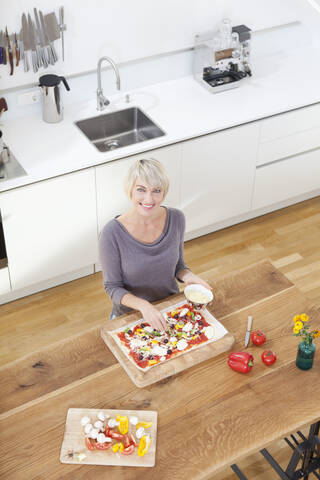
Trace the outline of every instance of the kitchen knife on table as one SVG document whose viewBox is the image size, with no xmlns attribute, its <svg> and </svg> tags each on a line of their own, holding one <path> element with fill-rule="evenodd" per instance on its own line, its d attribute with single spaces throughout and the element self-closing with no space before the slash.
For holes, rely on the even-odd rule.
<svg viewBox="0 0 320 480">
<path fill-rule="evenodd" d="M 29 71 L 29 63 L 27 51 L 30 50 L 29 36 L 28 31 L 28 25 L 27 21 L 26 16 L 23 12 L 22 19 L 22 36 L 23 40 L 24 60 L 24 70 L 25 72 Z"/>
<path fill-rule="evenodd" d="M 247 330 L 245 336 L 244 345 L 246 348 L 249 344 L 251 332 L 252 324 L 252 320 L 253 322 L 252 316 L 248 316 Z"/>
<path fill-rule="evenodd" d="M 41 28 L 38 13 L 36 8 L 34 8 L 34 13 L 36 25 L 36 31 L 38 44 L 40 44 L 39 48 L 42 64 L 44 68 L 47 68 L 49 62 L 48 53 L 45 47 L 45 44 L 44 35 Z"/>
<path fill-rule="evenodd" d="M 28 14 L 28 28 L 29 38 L 32 55 L 32 59 L 33 71 L 36 73 L 38 71 L 39 65 L 39 61 L 37 52 L 36 47 L 35 33 L 32 20 L 30 14 Z"/>
<path fill-rule="evenodd" d="M 10 43 L 10 39 L 8 33 L 7 27 L 6 26 L 6 30 L 5 34 L 7 42 L 7 50 L 10 66 L 10 75 L 13 75 L 14 68 L 13 65 L 13 55 L 12 48 Z"/>
<path fill-rule="evenodd" d="M 42 32 L 44 36 L 45 45 L 47 50 L 49 62 L 52 65 L 54 65 L 55 61 L 52 50 L 50 41 L 47 34 L 46 27 L 44 21 L 44 17 L 42 13 L 43 12 L 39 10 L 40 23 L 41 25 Z"/>
</svg>

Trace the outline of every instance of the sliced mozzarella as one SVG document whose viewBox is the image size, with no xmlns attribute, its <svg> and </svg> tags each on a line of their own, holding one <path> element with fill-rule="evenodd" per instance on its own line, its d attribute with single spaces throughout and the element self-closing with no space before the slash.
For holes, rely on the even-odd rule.
<svg viewBox="0 0 320 480">
<path fill-rule="evenodd" d="M 92 424 L 90 423 L 89 423 L 85 425 L 84 430 L 87 435 L 93 428 Z"/>
<path fill-rule="evenodd" d="M 162 362 L 166 360 L 166 356 L 161 356 L 160 358 L 160 362 L 161 360 Z"/>
<path fill-rule="evenodd" d="M 177 337 L 173 336 L 171 337 L 170 337 L 169 341 L 172 343 L 177 341 Z"/>
<path fill-rule="evenodd" d="M 99 430 L 94 428 L 89 432 L 88 436 L 89 438 L 96 439 L 99 434 Z"/>
<path fill-rule="evenodd" d="M 105 442 L 109 443 L 112 442 L 112 438 L 111 437 L 107 437 L 106 435 L 105 440 Z"/>
<path fill-rule="evenodd" d="M 115 428 L 113 427 L 117 426 L 118 423 L 115 419 L 111 418 L 110 420 L 109 418 L 108 425 L 110 428 Z"/>
<path fill-rule="evenodd" d="M 179 314 L 179 317 L 184 317 L 189 311 L 189 309 L 188 308 L 184 308 Z"/>
<path fill-rule="evenodd" d="M 193 326 L 194 325 L 190 322 L 187 322 L 184 326 L 182 330 L 185 332 L 190 332 L 192 330 Z"/>
<path fill-rule="evenodd" d="M 130 424 L 135 425 L 137 425 L 138 421 L 138 418 L 135 416 L 130 416 L 129 419 Z"/>
<path fill-rule="evenodd" d="M 178 341 L 176 345 L 178 350 L 182 351 L 183 350 L 187 348 L 188 344 L 186 340 L 184 339 L 182 339 Z"/>
<path fill-rule="evenodd" d="M 94 427 L 100 430 L 103 428 L 103 422 L 99 420 L 94 423 Z"/>
<path fill-rule="evenodd" d="M 148 326 L 144 327 L 144 330 L 149 333 L 152 333 L 153 332 L 153 328 L 151 326 Z"/>
<path fill-rule="evenodd" d="M 97 416 L 99 420 L 103 421 L 102 422 L 106 420 L 108 417 L 109 419 L 109 415 L 106 414 L 102 412 L 99 412 Z"/>
<path fill-rule="evenodd" d="M 81 418 L 81 425 L 84 426 L 92 421 L 90 419 L 88 416 L 85 416 Z"/>
<path fill-rule="evenodd" d="M 201 315 L 200 314 L 196 314 L 194 317 L 195 320 L 197 321 L 201 320 Z"/>
<path fill-rule="evenodd" d="M 208 339 L 212 339 L 214 335 L 214 330 L 212 326 L 208 326 L 203 329 L 204 333 Z"/>
<path fill-rule="evenodd" d="M 105 443 L 106 441 L 106 437 L 103 433 L 99 433 L 97 436 L 97 442 L 100 443 Z"/>
<path fill-rule="evenodd" d="M 145 435 L 145 431 L 144 427 L 139 427 L 141 428 L 138 428 L 136 432 L 136 436 L 138 439 L 143 438 L 141 437 Z"/>
</svg>

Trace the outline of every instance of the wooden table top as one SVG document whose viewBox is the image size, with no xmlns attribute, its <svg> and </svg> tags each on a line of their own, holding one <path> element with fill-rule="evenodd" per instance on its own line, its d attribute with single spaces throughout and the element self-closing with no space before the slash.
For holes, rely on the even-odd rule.
<svg viewBox="0 0 320 480">
<path fill-rule="evenodd" d="M 268 339 L 263 347 L 250 346 L 247 350 L 255 356 L 255 365 L 249 374 L 238 374 L 227 366 L 227 352 L 143 389 L 135 386 L 100 338 L 100 328 L 95 328 L 59 342 L 0 368 L 1 381 L 0 402 L 0 427 L 1 433 L 0 478 L 7 480 L 39 480 L 104 479 L 107 473 L 109 479 L 161 479 L 165 478 L 184 479 L 209 479 L 216 472 L 250 454 L 295 431 L 320 419 L 320 357 L 316 351 L 314 367 L 306 372 L 296 369 L 295 362 L 298 341 L 292 334 L 292 317 L 299 313 L 307 313 L 314 327 L 320 325 L 320 309 L 310 308 L 304 295 L 267 260 L 222 278 L 209 278 L 216 298 L 210 309 L 215 317 L 224 324 L 237 341 L 232 350 L 242 350 L 248 314 L 253 316 L 253 328 L 264 330 Z M 155 468 L 111 467 L 60 464 L 59 457 L 67 411 L 71 407 L 78 408 L 142 409 L 158 411 L 158 430 Z M 263 349 L 273 349 L 277 355 L 277 362 L 271 367 L 265 367 L 260 358 Z M 183 297 L 179 294 L 173 297 L 173 304 Z M 131 314 L 132 318 L 139 318 L 138 314 Z"/>
</svg>

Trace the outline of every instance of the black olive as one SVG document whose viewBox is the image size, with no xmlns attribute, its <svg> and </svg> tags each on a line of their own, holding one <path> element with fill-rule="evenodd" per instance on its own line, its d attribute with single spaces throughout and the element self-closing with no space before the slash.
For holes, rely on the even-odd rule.
<svg viewBox="0 0 320 480">
<path fill-rule="evenodd" d="M 145 328 L 146 326 L 145 322 L 144 324 L 143 322 L 141 325 L 141 328 Z"/>
<path fill-rule="evenodd" d="M 196 334 L 200 335 L 202 332 L 201 331 L 197 331 Z"/>
<path fill-rule="evenodd" d="M 165 343 L 168 343 L 169 340 L 166 338 L 162 341 Z"/>
<path fill-rule="evenodd" d="M 142 338 L 143 340 L 147 340 L 148 337 L 147 336 L 143 336 Z"/>
<path fill-rule="evenodd" d="M 139 355 L 139 360 L 143 360 L 143 358 L 144 358 L 142 354 Z"/>
<path fill-rule="evenodd" d="M 172 350 L 170 349 L 168 349 L 167 352 L 167 354 L 172 354 Z"/>
<path fill-rule="evenodd" d="M 198 322 L 199 325 L 202 325 L 203 323 L 200 319 Z"/>
<path fill-rule="evenodd" d="M 151 354 L 147 357 L 151 360 L 153 359 L 153 355 Z"/>
<path fill-rule="evenodd" d="M 131 329 L 129 329 L 128 332 L 128 334 L 132 335 L 131 334 L 133 333 Z"/>
</svg>

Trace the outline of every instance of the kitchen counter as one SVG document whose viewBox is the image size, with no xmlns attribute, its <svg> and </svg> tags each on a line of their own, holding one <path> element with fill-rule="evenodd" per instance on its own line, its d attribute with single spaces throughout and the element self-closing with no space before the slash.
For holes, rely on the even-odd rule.
<svg viewBox="0 0 320 480">
<path fill-rule="evenodd" d="M 228 352 L 207 360 L 180 373 L 142 389 L 136 387 L 102 341 L 98 327 L 83 333 L 74 335 L 2 367 L 3 387 L 0 394 L 0 417 L 3 451 L 0 461 L 0 475 L 7 480 L 41 479 L 45 471 L 47 479 L 101 478 L 106 478 L 106 469 L 99 466 L 59 464 L 59 458 L 67 411 L 71 408 L 149 409 L 158 411 L 158 427 L 155 468 L 140 468 L 107 467 L 109 479 L 169 478 L 191 478 L 197 480 L 211 478 L 214 473 L 267 446 L 276 440 L 320 419 L 320 384 L 318 380 L 320 371 L 319 355 L 317 351 L 313 368 L 307 372 L 299 370 L 295 365 L 298 340 L 292 333 L 292 318 L 296 313 L 307 312 L 314 327 L 320 322 L 320 311 L 309 307 L 308 301 L 300 291 L 268 261 L 262 261 L 218 279 L 214 271 L 207 272 L 206 279 L 213 287 L 215 298 L 209 309 L 236 339 L 232 351 L 242 350 L 248 315 L 253 315 L 255 329 L 266 332 L 268 342 L 262 347 L 249 346 L 247 351 L 254 355 L 255 365 L 249 374 L 237 374 L 227 366 Z M 260 359 L 263 349 L 271 349 L 277 353 L 277 363 L 267 368 Z M 128 322 L 140 319 L 137 313 L 126 315 Z M 181 293 L 171 297 L 172 305 L 184 297 Z M 157 305 L 168 304 L 167 299 Z"/>
<path fill-rule="evenodd" d="M 97 165 L 199 136 L 225 129 L 316 103 L 320 101 L 320 88 L 319 84 L 320 62 L 314 60 L 320 58 L 320 49 L 310 47 L 303 51 L 304 64 L 308 65 L 308 75 L 298 76 L 296 56 L 298 50 L 253 60 L 253 76 L 241 82 L 238 88 L 213 95 L 195 81 L 191 75 L 177 80 L 156 84 L 129 92 L 125 92 L 109 97 L 111 103 L 101 114 L 136 105 L 140 107 L 165 131 L 166 135 L 158 138 L 126 147 L 106 153 L 99 152 L 74 124 L 75 121 L 97 115 L 95 93 L 92 91 L 92 100 L 65 107 L 64 120 L 56 124 L 48 124 L 42 121 L 41 116 L 35 114 L 25 117 L 13 118 L 5 122 L 3 129 L 6 142 L 22 166 L 27 171 L 27 175 L 10 180 L 0 182 L 0 192 Z M 125 93 L 130 93 L 130 103 L 125 102 Z"/>
</svg>

